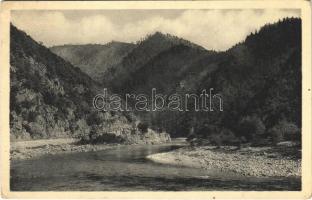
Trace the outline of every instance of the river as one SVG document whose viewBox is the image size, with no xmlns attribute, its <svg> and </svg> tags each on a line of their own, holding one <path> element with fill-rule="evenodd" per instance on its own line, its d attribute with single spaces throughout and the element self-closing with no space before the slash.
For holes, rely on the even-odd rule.
<svg viewBox="0 0 312 200">
<path fill-rule="evenodd" d="M 16 191 L 155 191 L 188 191 L 192 190 L 196 191 L 221 190 L 300 190 L 300 180 L 292 178 L 250 178 L 234 176 L 229 173 L 199 169 L 166 165 L 155 163 L 145 158 L 148 155 L 156 153 L 169 151 L 181 147 L 181 145 L 173 144 L 164 144 L 162 145 L 121 145 L 114 148 L 102 151 L 71 153 L 59 155 L 49 155 L 28 160 L 16 161 L 11 161 L 11 190 Z"/>
</svg>

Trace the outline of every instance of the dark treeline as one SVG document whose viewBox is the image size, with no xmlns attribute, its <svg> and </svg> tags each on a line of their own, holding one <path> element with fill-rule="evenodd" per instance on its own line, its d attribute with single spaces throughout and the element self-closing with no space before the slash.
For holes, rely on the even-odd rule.
<svg viewBox="0 0 312 200">
<path fill-rule="evenodd" d="M 193 110 L 175 112 L 167 110 L 154 112 L 134 112 L 142 121 L 141 127 L 149 127 L 155 130 L 165 131 L 174 137 L 188 137 L 192 140 L 196 138 L 201 142 L 208 141 L 219 144 L 239 144 L 245 142 L 272 144 L 285 140 L 299 141 L 301 134 L 301 20 L 297 18 L 286 18 L 274 24 L 267 24 L 258 31 L 247 36 L 245 40 L 237 44 L 228 50 L 223 52 L 209 51 L 184 39 L 158 32 L 149 35 L 127 49 L 125 54 L 107 57 L 103 55 L 111 65 L 106 68 L 105 73 L 95 78 L 99 83 L 113 92 L 123 96 L 127 93 L 134 94 L 150 94 L 152 88 L 156 88 L 158 93 L 168 95 L 177 93 L 183 96 L 188 93 L 200 94 L 204 89 L 214 88 L 214 94 L 222 94 L 223 104 L 223 112 L 216 111 L 209 112 L 203 111 L 197 112 Z M 62 46 L 54 52 L 62 56 Z M 194 102 L 189 102 L 188 107 L 194 109 Z M 71 50 L 68 55 L 75 55 L 75 51 Z M 96 74 L 95 71 L 88 74 Z M 116 58 L 119 62 L 115 64 Z"/>
<path fill-rule="evenodd" d="M 214 52 L 195 47 L 186 43 L 169 43 L 175 45 L 168 45 L 169 38 L 164 35 L 155 37 L 150 36 L 144 41 L 139 42 L 141 46 L 151 43 L 151 39 L 159 41 L 154 43 L 166 47 L 156 54 L 151 47 L 149 50 L 154 52 L 147 55 L 142 52 L 138 54 L 131 53 L 132 62 L 127 63 L 127 67 L 134 70 L 129 72 L 126 77 L 118 76 L 110 78 L 113 83 L 119 83 L 111 85 L 115 92 L 124 93 L 144 93 L 149 94 L 152 88 L 157 88 L 158 93 L 167 94 L 177 93 L 182 95 L 193 92 L 200 94 L 203 89 L 213 88 L 215 92 L 221 94 L 224 102 L 224 111 L 204 112 L 174 112 L 170 111 L 137 113 L 149 126 L 159 129 L 164 129 L 174 137 L 187 136 L 191 138 L 204 138 L 217 143 L 238 143 L 242 142 L 275 143 L 284 140 L 299 140 L 301 125 L 301 20 L 296 18 L 287 18 L 277 23 L 265 25 L 258 32 L 250 34 L 244 41 L 224 52 Z M 148 61 L 137 64 L 138 59 Z M 189 107 L 194 107 L 191 101 Z M 133 62 L 136 67 L 131 67 Z M 152 54 L 156 56 L 147 57 Z"/>
</svg>

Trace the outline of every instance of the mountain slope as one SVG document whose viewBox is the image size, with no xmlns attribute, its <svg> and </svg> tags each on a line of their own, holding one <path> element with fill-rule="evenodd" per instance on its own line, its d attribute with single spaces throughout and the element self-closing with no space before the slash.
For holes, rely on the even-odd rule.
<svg viewBox="0 0 312 200">
<path fill-rule="evenodd" d="M 162 92 L 164 94 L 168 94 L 175 91 L 178 86 L 179 88 L 181 84 L 190 91 L 196 89 L 196 83 L 199 82 L 200 77 L 212 70 L 214 70 L 213 66 L 205 65 L 205 69 L 202 69 L 200 63 L 203 60 L 207 59 L 208 57 L 212 57 L 212 53 L 205 50 L 194 48 L 182 44 L 171 47 L 167 50 L 163 51 L 154 57 L 145 64 L 139 69 L 131 73 L 127 81 L 127 84 L 122 87 L 122 90 L 132 92 L 149 94 L 153 88 L 156 88 L 158 92 Z M 189 79 L 196 77 L 196 81 L 186 81 L 186 79 L 191 80 Z"/>
<path fill-rule="evenodd" d="M 301 126 L 301 20 L 296 18 L 288 18 L 274 24 L 269 24 L 261 28 L 259 32 L 250 34 L 245 41 L 224 52 L 213 52 L 176 40 L 171 41 L 171 37 L 167 38 L 165 35 L 158 33 L 144 40 L 130 53 L 124 58 L 120 65 L 114 66 L 106 75 L 104 81 L 113 88 L 115 92 L 121 93 L 150 94 L 153 87 L 164 95 L 192 93 L 200 94 L 202 90 L 213 88 L 215 93 L 222 95 L 223 105 L 223 111 L 205 112 L 197 112 L 193 111 L 185 112 L 170 112 L 166 110 L 162 112 L 138 113 L 144 119 L 153 126 L 161 126 L 174 136 L 185 136 L 192 132 L 199 137 L 208 137 L 212 134 L 224 132 L 231 132 L 239 138 L 243 137 L 247 140 L 253 139 L 254 132 L 242 129 L 244 123 L 251 123 L 251 126 L 260 127 L 261 137 L 277 137 L 276 134 L 284 134 L 276 129 L 286 130 L 282 126 L 289 125 L 297 136 Z M 188 107 L 194 108 L 192 101 Z M 218 109 L 217 105 L 214 110 Z"/>
<path fill-rule="evenodd" d="M 42 138 L 68 136 L 72 134 L 72 130 L 80 127 L 74 127 L 74 123 L 69 122 L 74 121 L 78 123 L 80 117 L 83 113 L 87 115 L 91 107 L 89 99 L 91 99 L 96 90 L 96 86 L 90 78 L 81 72 L 79 68 L 75 68 L 70 64 L 52 53 L 46 48 L 33 40 L 30 37 L 13 26 L 11 28 L 10 65 L 11 63 L 10 74 L 11 85 L 10 98 L 11 136 L 16 139 L 23 138 Z M 87 128 L 82 119 L 80 129 Z"/>
<path fill-rule="evenodd" d="M 152 128 L 165 130 L 175 137 L 193 135 L 192 137 L 205 138 L 220 143 L 220 141 L 260 141 L 259 137 L 263 139 L 279 140 L 284 137 L 299 138 L 301 125 L 301 20 L 296 18 L 287 18 L 277 23 L 265 25 L 256 33 L 252 33 L 242 42 L 223 52 L 208 51 L 197 45 L 185 40 L 169 35 L 165 35 L 158 32 L 145 38 L 115 64 L 110 67 L 105 71 L 101 82 L 114 92 L 122 94 L 129 93 L 139 94 L 141 93 L 150 94 L 152 88 L 156 88 L 158 92 L 167 95 L 175 93 L 182 95 L 188 93 L 200 95 L 203 90 L 214 89 L 214 94 L 218 93 L 222 96 L 223 104 L 223 111 L 219 111 L 218 102 L 213 101 L 213 112 L 191 110 L 180 112 L 174 112 L 167 109 L 161 112 L 137 112 L 136 114 Z M 188 108 L 194 108 L 194 102 L 188 102 Z"/>
<path fill-rule="evenodd" d="M 201 47 L 186 40 L 167 34 L 166 35 L 159 32 L 157 32 L 152 35 L 150 35 L 138 42 L 137 46 L 122 60 L 122 62 L 112 67 L 104 74 L 103 79 L 103 84 L 108 85 L 116 91 L 118 92 L 128 83 L 129 79 L 133 73 L 135 73 L 143 67 L 147 65 L 148 62 L 157 56 L 161 53 L 168 50 L 173 47 L 179 45 L 183 45 L 187 46 L 191 48 L 197 49 L 200 51 L 206 51 Z"/>
<path fill-rule="evenodd" d="M 106 71 L 110 67 L 119 63 L 123 58 L 125 56 L 136 46 L 130 43 L 115 42 L 111 42 L 105 45 L 94 44 L 80 45 L 70 45 L 56 46 L 49 48 L 52 52 L 58 55 L 80 69 L 87 74 L 93 79 L 97 81 L 101 81 L 103 75 Z"/>
<path fill-rule="evenodd" d="M 156 133 L 150 129 L 143 133 L 135 127 L 136 123 L 136 119 L 131 113 L 109 112 L 100 112 L 94 109 L 92 103 L 94 96 L 101 91 L 99 85 L 77 67 L 72 66 L 72 65 L 53 53 L 47 48 L 39 44 L 26 34 L 15 27 L 12 24 L 10 28 L 11 39 L 10 52 L 10 134 L 12 140 L 69 137 L 78 137 L 84 139 L 81 141 L 94 143 L 103 142 L 150 143 L 165 142 L 171 138 L 165 133 Z"/>
<path fill-rule="evenodd" d="M 288 18 L 274 24 L 269 24 L 261 28 L 259 32 L 248 36 L 244 42 L 237 45 L 225 52 L 223 58 L 219 59 L 217 63 L 218 67 L 216 71 L 206 76 L 203 80 L 198 88 L 200 90 L 204 88 L 214 88 L 216 92 L 222 95 L 224 103 L 224 111 L 217 113 L 215 112 L 195 114 L 193 115 L 196 120 L 191 126 L 197 126 L 202 136 L 207 137 L 212 131 L 208 128 L 203 128 L 203 124 L 208 124 L 215 125 L 221 129 L 228 129 L 235 133 L 237 136 L 246 138 L 247 140 L 254 139 L 255 136 L 272 138 L 279 137 L 286 137 L 286 130 L 298 136 L 291 136 L 298 138 L 300 134 L 301 120 L 301 20 L 294 18 Z M 255 127 L 263 127 L 261 131 L 249 130 L 243 129 L 247 122 Z"/>
</svg>

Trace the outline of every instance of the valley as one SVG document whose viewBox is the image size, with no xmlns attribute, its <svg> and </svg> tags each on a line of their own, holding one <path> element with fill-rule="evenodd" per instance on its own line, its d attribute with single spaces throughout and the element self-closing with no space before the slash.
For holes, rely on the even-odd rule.
<svg viewBox="0 0 312 200">
<path fill-rule="evenodd" d="M 10 29 L 10 94 L 11 186 L 15 191 L 66 190 L 82 190 L 86 191 L 107 190 L 169 190 L 173 191 L 194 190 L 300 190 L 301 166 L 301 111 L 301 18 L 292 17 L 261 27 L 258 31 L 252 32 L 242 41 L 223 51 L 208 49 L 179 37 L 157 31 L 145 36 L 140 40 L 131 43 L 114 41 L 104 44 L 65 44 L 48 48 L 11 23 Z M 108 108 L 95 105 L 97 98 L 104 102 L 110 100 Z M 202 103 L 199 97 L 207 97 Z M 182 142 L 175 138 L 185 138 Z"/>
</svg>

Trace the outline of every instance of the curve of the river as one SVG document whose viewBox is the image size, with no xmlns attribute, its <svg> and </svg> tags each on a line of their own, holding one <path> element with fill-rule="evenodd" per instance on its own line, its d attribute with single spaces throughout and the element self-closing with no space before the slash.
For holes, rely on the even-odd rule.
<svg viewBox="0 0 312 200">
<path fill-rule="evenodd" d="M 153 190 L 162 191 L 188 191 L 193 190 L 197 191 L 216 190 L 300 190 L 300 180 L 291 178 L 252 178 L 230 176 L 226 173 L 217 171 L 209 172 L 203 169 L 199 169 L 158 164 L 146 159 L 146 156 L 151 154 L 169 151 L 181 147 L 181 145 L 173 144 L 165 144 L 161 145 L 122 145 L 108 150 L 93 152 L 86 152 L 57 155 L 49 155 L 34 159 L 21 161 L 11 161 L 11 190 L 16 191 L 149 191 Z"/>
</svg>

